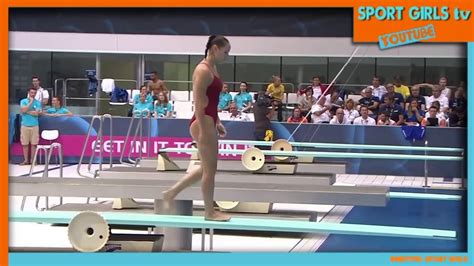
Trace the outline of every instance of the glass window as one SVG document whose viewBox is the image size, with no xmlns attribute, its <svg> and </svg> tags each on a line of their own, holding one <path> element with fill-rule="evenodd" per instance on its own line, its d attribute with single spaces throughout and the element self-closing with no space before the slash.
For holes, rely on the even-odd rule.
<svg viewBox="0 0 474 266">
<path fill-rule="evenodd" d="M 235 56 L 229 56 L 226 61 L 222 63 L 217 66 L 217 69 L 221 78 L 222 78 L 223 82 L 227 83 L 231 92 L 234 88 L 234 84 L 237 84 L 234 82 L 241 82 L 235 80 L 234 73 L 235 63 L 234 65 L 235 60 Z M 203 58 L 203 56 L 200 56 L 192 55 L 190 59 L 190 73 L 189 80 L 192 80 L 192 75 L 195 67 Z M 238 88 L 238 84 L 236 88 L 237 90 Z"/>
<path fill-rule="evenodd" d="M 236 82 L 244 81 L 248 82 L 251 88 L 250 91 L 258 91 L 262 87 L 266 87 L 271 80 L 273 75 L 280 75 L 280 57 L 252 56 L 237 56 L 236 61 Z M 287 81 L 283 80 L 281 81 L 284 83 Z"/>
<path fill-rule="evenodd" d="M 464 58 L 426 58 L 426 81 L 431 83 L 438 84 L 440 76 L 445 76 L 448 80 L 448 86 L 458 86 L 462 82 L 467 82 L 467 60 Z"/>
<path fill-rule="evenodd" d="M 82 107 L 78 109 L 74 108 L 75 112 L 73 113 L 88 114 L 91 113 L 80 109 L 85 106 L 90 107 L 95 107 L 95 95 L 91 97 L 88 93 L 88 81 L 86 77 L 86 70 L 96 70 L 96 54 L 86 53 L 62 53 L 54 52 L 52 55 L 52 78 L 54 91 L 54 95 L 62 97 L 66 96 L 66 104 L 68 107 Z M 67 89 L 64 95 L 64 83 Z"/>
<path fill-rule="evenodd" d="M 34 75 L 40 78 L 42 87 L 49 90 L 51 95 L 53 86 L 51 79 L 52 74 L 51 67 L 51 52 L 40 52 L 18 51 L 9 51 L 9 104 L 19 104 L 20 100 L 26 97 L 28 88 L 32 85 L 31 79 Z"/>
<path fill-rule="evenodd" d="M 311 81 L 314 76 L 320 76 L 323 83 L 327 81 L 327 58 L 296 57 L 282 57 L 282 74 L 284 82 L 292 83 L 299 88 L 302 84 L 309 85 Z"/>
<path fill-rule="evenodd" d="M 164 80 L 166 85 L 169 90 L 188 90 L 189 84 L 189 55 L 145 55 L 145 73 L 149 73 L 153 71 L 157 72 L 159 79 Z"/>
<path fill-rule="evenodd" d="M 110 78 L 115 80 L 115 87 L 123 89 L 134 89 L 139 87 L 138 81 L 139 63 L 140 55 L 134 54 L 100 54 L 100 79 Z M 99 98 L 100 98 L 99 105 L 98 114 L 103 114 L 107 113 L 113 115 L 126 116 L 131 106 L 125 105 L 110 105 L 110 95 L 109 95 L 101 91 Z"/>
<path fill-rule="evenodd" d="M 400 75 L 403 84 L 411 85 L 424 82 L 424 58 L 377 58 L 377 75 L 381 79 L 381 83 L 385 84 L 389 82 L 393 82 L 393 80 L 396 75 Z"/>
<path fill-rule="evenodd" d="M 354 93 L 358 93 L 366 86 L 371 84 L 372 79 L 375 74 L 375 58 L 361 57 L 354 57 L 345 68 L 341 73 L 335 82 L 334 86 L 340 89 L 350 92 Z M 342 57 L 338 57 L 336 58 L 329 58 L 329 79 L 323 82 L 329 85 L 336 76 L 340 71 L 349 58 Z M 346 84 L 343 87 L 342 84 Z"/>
</svg>

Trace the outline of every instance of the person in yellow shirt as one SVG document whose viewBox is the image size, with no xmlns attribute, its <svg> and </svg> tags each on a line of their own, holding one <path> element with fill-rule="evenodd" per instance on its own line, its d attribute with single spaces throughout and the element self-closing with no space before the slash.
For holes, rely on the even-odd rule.
<svg viewBox="0 0 474 266">
<path fill-rule="evenodd" d="M 280 123 L 283 119 L 282 112 L 282 103 L 285 90 L 285 88 L 283 84 L 281 84 L 281 78 L 278 76 L 273 76 L 273 83 L 269 84 L 267 88 L 266 94 L 272 98 L 273 100 L 278 102 L 278 106 L 277 110 L 278 116 L 278 120 Z"/>
<path fill-rule="evenodd" d="M 411 95 L 410 92 L 409 88 L 406 86 L 401 84 L 401 77 L 398 75 L 397 74 L 394 78 L 394 84 L 395 92 L 402 94 L 405 100 Z"/>
</svg>

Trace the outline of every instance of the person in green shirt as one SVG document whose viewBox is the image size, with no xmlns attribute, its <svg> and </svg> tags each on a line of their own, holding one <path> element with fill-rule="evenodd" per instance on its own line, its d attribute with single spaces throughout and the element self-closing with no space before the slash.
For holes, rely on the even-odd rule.
<svg viewBox="0 0 474 266">
<path fill-rule="evenodd" d="M 69 111 L 66 107 L 62 105 L 61 100 L 59 97 L 56 96 L 52 98 L 52 105 L 51 107 L 46 109 L 46 110 L 43 114 L 47 116 L 55 116 L 53 117 L 62 116 L 72 116 L 72 112 Z"/>
</svg>

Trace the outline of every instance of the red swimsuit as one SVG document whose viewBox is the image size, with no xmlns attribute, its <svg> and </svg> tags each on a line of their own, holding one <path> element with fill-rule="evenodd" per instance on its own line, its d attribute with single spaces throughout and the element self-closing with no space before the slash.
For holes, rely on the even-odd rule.
<svg viewBox="0 0 474 266">
<path fill-rule="evenodd" d="M 205 109 L 205 115 L 207 115 L 213 118 L 215 124 L 216 124 L 218 115 L 217 109 L 218 105 L 220 92 L 222 91 L 223 84 L 221 80 L 217 76 L 213 74 L 213 78 L 214 77 L 212 82 L 208 87 L 206 91 L 206 95 L 208 98 L 208 103 Z M 193 116 L 190 123 L 191 124 L 196 120 L 195 115 L 193 115 Z"/>
</svg>

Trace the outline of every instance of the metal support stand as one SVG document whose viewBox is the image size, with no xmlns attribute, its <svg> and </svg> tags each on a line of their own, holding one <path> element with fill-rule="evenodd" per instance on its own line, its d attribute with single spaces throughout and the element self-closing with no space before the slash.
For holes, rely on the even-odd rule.
<svg viewBox="0 0 474 266">
<path fill-rule="evenodd" d="M 155 228 L 155 233 L 160 234 L 164 234 L 165 236 L 163 247 L 163 251 L 192 251 L 192 229 L 188 228 Z M 154 209 L 156 214 L 179 215 L 193 216 L 193 200 L 176 200 L 172 202 L 171 206 L 165 211 L 163 211 L 163 200 L 155 200 Z"/>
</svg>

